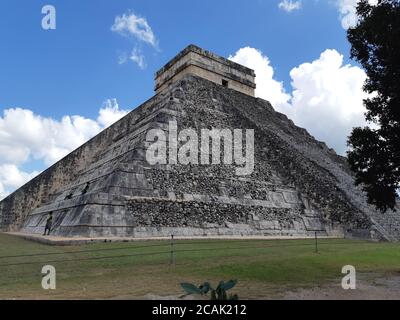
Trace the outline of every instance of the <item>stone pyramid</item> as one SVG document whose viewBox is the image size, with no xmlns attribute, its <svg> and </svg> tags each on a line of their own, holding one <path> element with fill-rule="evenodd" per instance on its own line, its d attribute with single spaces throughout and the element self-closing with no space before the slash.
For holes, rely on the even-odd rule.
<svg viewBox="0 0 400 320">
<path fill-rule="evenodd" d="M 185 49 L 156 74 L 156 95 L 9 196 L 0 203 L 0 227 L 2 231 L 18 231 L 26 233 L 43 233 L 48 212 L 54 212 L 52 235 L 68 237 L 111 237 L 204 236 L 285 236 L 302 237 L 313 236 L 316 231 L 320 235 L 392 240 L 399 239 L 400 219 L 393 211 L 383 216 L 368 205 L 362 192 L 356 188 L 345 159 L 298 127 L 284 115 L 275 111 L 269 102 L 254 97 L 254 71 L 192 45 Z M 254 169 L 250 175 L 237 175 L 235 164 L 215 164 L 149 163 L 147 153 L 149 148 L 148 131 L 156 129 L 168 133 L 171 123 L 176 123 L 178 131 L 190 128 L 200 133 L 202 129 L 254 129 Z"/>
</svg>

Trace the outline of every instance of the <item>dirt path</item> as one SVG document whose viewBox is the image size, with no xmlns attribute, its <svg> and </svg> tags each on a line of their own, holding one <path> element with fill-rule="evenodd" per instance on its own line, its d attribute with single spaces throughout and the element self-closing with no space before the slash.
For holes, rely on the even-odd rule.
<svg viewBox="0 0 400 320">
<path fill-rule="evenodd" d="M 355 290 L 344 290 L 341 286 L 340 279 L 336 282 L 319 287 L 307 289 L 302 289 L 283 292 L 275 292 L 265 297 L 260 297 L 261 300 L 269 300 L 273 299 L 280 300 L 400 300 L 400 275 L 366 274 L 358 274 L 357 287 Z M 174 295 L 168 296 L 161 296 L 153 294 L 147 294 L 146 296 L 138 298 L 145 300 L 177 300 L 182 298 Z M 198 299 L 200 297 L 188 296 L 183 299 L 188 300 Z M 115 297 L 118 299 L 129 299 L 129 297 Z"/>
<path fill-rule="evenodd" d="M 391 275 L 363 274 L 359 274 L 357 278 L 357 286 L 355 290 L 346 290 L 342 289 L 340 282 L 333 284 L 310 289 L 304 289 L 287 292 L 282 296 L 282 299 L 299 300 L 400 300 L 400 275 Z"/>
</svg>

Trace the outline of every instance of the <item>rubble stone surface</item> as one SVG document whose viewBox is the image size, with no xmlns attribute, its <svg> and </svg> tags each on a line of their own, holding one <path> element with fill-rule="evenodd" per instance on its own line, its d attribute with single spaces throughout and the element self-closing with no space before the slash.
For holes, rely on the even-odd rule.
<svg viewBox="0 0 400 320">
<path fill-rule="evenodd" d="M 251 236 L 310 236 L 317 232 L 321 235 L 333 235 L 382 240 L 399 240 L 400 219 L 398 213 L 388 213 L 389 220 L 367 204 L 365 195 L 354 185 L 354 180 L 345 159 L 298 127 L 284 115 L 276 112 L 268 102 L 233 90 L 192 75 L 187 75 L 172 85 L 168 90 L 155 96 L 6 198 L 0 204 L 0 230 L 5 231 L 18 231 L 35 234 L 43 233 L 48 212 L 53 212 L 53 235 L 68 237 L 91 237 L 112 236 L 125 237 L 190 236 L 246 235 Z M 167 129 L 171 120 L 177 121 L 178 129 L 193 128 L 199 131 L 206 128 L 235 129 L 255 129 L 255 168 L 251 176 L 237 177 L 234 165 L 150 165 L 146 160 L 146 132 L 154 128 Z"/>
</svg>

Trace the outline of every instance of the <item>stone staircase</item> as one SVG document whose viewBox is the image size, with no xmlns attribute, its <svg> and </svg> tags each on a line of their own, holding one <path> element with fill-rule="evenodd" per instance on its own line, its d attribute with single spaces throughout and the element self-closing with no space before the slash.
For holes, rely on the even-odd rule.
<svg viewBox="0 0 400 320">
<path fill-rule="evenodd" d="M 378 224 L 378 232 L 379 230 L 379 226 L 383 229 L 385 230 L 386 234 L 389 238 L 390 241 L 400 241 L 400 208 L 398 204 L 397 207 L 397 211 L 388 211 L 385 213 L 376 212 L 371 216 L 371 220 L 375 223 L 376 227 Z"/>
</svg>

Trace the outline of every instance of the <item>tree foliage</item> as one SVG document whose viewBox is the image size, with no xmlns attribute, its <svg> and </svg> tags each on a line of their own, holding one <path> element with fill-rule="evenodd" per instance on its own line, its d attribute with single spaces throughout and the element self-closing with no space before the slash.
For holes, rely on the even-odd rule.
<svg viewBox="0 0 400 320">
<path fill-rule="evenodd" d="M 367 111 L 365 115 L 371 126 L 362 128 L 355 128 L 349 138 L 348 143 L 351 148 L 347 155 L 351 169 L 355 172 L 357 185 L 361 185 L 368 197 L 368 201 L 382 211 L 389 209 L 394 209 L 398 196 L 397 191 L 400 186 L 400 0 L 379 0 L 376 6 L 369 4 L 368 0 L 360 0 L 357 9 L 357 13 L 359 20 L 356 26 L 348 30 L 348 39 L 351 44 L 351 57 L 356 59 L 364 68 L 368 76 L 363 90 L 369 94 L 369 98 L 363 101 Z"/>
<path fill-rule="evenodd" d="M 197 287 L 196 285 L 188 283 L 181 283 L 181 286 L 186 293 L 184 296 L 189 295 L 195 294 L 200 295 L 206 295 L 210 293 L 210 300 L 224 300 L 222 301 L 231 300 L 238 300 L 238 296 L 231 294 L 228 298 L 227 291 L 235 287 L 237 283 L 237 280 L 231 280 L 227 282 L 221 281 L 220 282 L 215 290 L 208 282 L 207 282 Z"/>
</svg>

